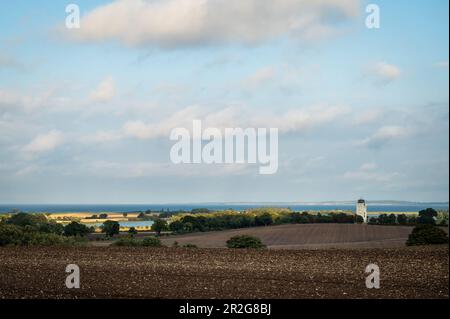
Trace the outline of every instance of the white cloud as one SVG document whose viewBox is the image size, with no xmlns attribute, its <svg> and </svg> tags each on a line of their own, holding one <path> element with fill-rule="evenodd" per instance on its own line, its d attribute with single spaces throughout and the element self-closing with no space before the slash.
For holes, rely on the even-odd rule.
<svg viewBox="0 0 450 319">
<path fill-rule="evenodd" d="M 390 182 L 401 174 L 394 172 L 395 173 L 390 173 L 378 172 L 376 171 L 378 167 L 376 163 L 372 162 L 361 164 L 360 168 L 354 171 L 349 171 L 341 176 L 345 179 L 361 181 L 382 182 Z"/>
<path fill-rule="evenodd" d="M 449 67 L 449 61 L 440 61 L 442 62 L 438 62 L 436 65 L 436 67 L 444 69 L 448 69 Z"/>
<path fill-rule="evenodd" d="M 130 121 L 125 123 L 122 129 L 125 136 L 141 139 L 150 139 L 169 136 L 171 130 L 178 127 L 184 127 L 188 129 L 192 128 L 192 120 L 197 119 L 202 120 L 203 127 L 213 127 L 221 129 L 238 127 L 243 128 L 251 127 L 256 128 L 279 128 L 279 133 L 299 132 L 303 132 L 321 125 L 329 123 L 348 113 L 350 108 L 343 106 L 325 106 L 295 109 L 280 114 L 276 113 L 265 113 L 261 112 L 255 113 L 255 111 L 245 107 L 238 107 L 233 106 L 218 110 L 212 111 L 196 106 L 192 106 L 181 110 L 172 115 L 167 118 L 154 123 L 146 123 L 142 121 Z"/>
<path fill-rule="evenodd" d="M 361 165 L 360 170 L 363 171 L 368 171 L 375 170 L 377 168 L 377 164 L 373 162 L 367 162 L 369 163 L 365 163 Z"/>
<path fill-rule="evenodd" d="M 363 125 L 367 124 L 372 123 L 380 119 L 380 118 L 383 114 L 383 111 L 378 109 L 379 110 L 369 110 L 364 112 L 358 113 L 355 115 L 352 122 L 356 125 Z"/>
<path fill-rule="evenodd" d="M 22 150 L 27 153 L 32 154 L 42 153 L 51 151 L 55 149 L 59 146 L 64 142 L 64 137 L 61 131 L 53 130 L 47 133 L 39 135 L 33 139 L 30 143 L 24 146 Z"/>
<path fill-rule="evenodd" d="M 123 137 L 122 134 L 114 131 L 99 131 L 92 134 L 88 134 L 81 136 L 80 141 L 81 143 L 88 144 L 94 144 L 111 142 L 119 140 Z"/>
<path fill-rule="evenodd" d="M 276 0 L 153 0 L 117 0 L 105 5 L 101 6 L 86 14 L 81 21 L 81 28 L 72 33 L 75 38 L 82 41 L 118 41 L 129 46 L 151 46 L 165 48 L 189 47 L 203 45 L 237 43 L 248 45 L 258 44 L 268 40 L 286 35 L 296 39 L 308 39 L 326 36 L 335 31 L 336 25 L 340 22 L 355 18 L 359 12 L 360 0 Z"/>
<path fill-rule="evenodd" d="M 179 177 L 202 176 L 217 176 L 244 175 L 256 172 L 258 170 L 250 170 L 251 165 L 245 164 L 223 164 L 219 165 L 197 164 L 178 164 L 158 162 L 129 162 L 125 163 L 121 162 L 97 161 L 89 165 L 89 168 L 94 175 L 127 179 L 134 178 L 140 178 L 160 176 L 175 176 Z"/>
<path fill-rule="evenodd" d="M 57 99 L 55 95 L 56 88 L 50 88 L 38 94 L 30 94 L 25 92 L 21 92 L 16 90 L 0 90 L 0 111 L 6 111 L 11 112 L 24 111 L 28 112 L 46 107 L 55 105 L 57 103 Z"/>
<path fill-rule="evenodd" d="M 383 126 L 377 130 L 374 134 L 358 143 L 359 145 L 371 147 L 376 148 L 380 147 L 394 140 L 406 138 L 412 134 L 412 129 L 406 127 L 398 126 Z"/>
<path fill-rule="evenodd" d="M 401 72 L 400 68 L 392 64 L 389 64 L 385 62 L 379 62 L 372 67 L 372 74 L 375 78 L 376 81 L 381 84 L 386 84 L 396 80 L 401 76 Z"/>
<path fill-rule="evenodd" d="M 192 120 L 197 119 L 205 113 L 198 106 L 192 106 L 183 109 L 164 119 L 155 123 L 147 124 L 141 121 L 130 121 L 125 123 L 122 129 L 125 136 L 141 139 L 149 139 L 161 137 L 168 137 L 172 129 L 178 127 L 188 127 L 192 126 Z"/>
<path fill-rule="evenodd" d="M 260 87 L 260 86 L 273 80 L 276 74 L 276 72 L 275 68 L 271 67 L 267 67 L 258 70 L 243 81 L 243 85 L 248 88 L 253 89 Z"/>
<path fill-rule="evenodd" d="M 114 97 L 115 93 L 115 83 L 112 77 L 108 77 L 101 82 L 96 89 L 92 92 L 90 96 L 90 100 L 94 102 L 107 102 L 111 100 Z"/>
</svg>

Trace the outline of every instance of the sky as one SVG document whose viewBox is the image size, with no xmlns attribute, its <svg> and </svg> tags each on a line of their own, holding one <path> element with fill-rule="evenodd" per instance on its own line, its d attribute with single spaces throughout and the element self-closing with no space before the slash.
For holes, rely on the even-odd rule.
<svg viewBox="0 0 450 319">
<path fill-rule="evenodd" d="M 380 8 L 380 29 L 368 29 L 365 23 L 367 2 L 362 0 L 101 0 L 41 0 L 2 1 L 0 13 L 0 203 L 180 203 L 197 202 L 299 202 L 365 199 L 374 200 L 447 201 L 449 192 L 449 42 L 448 0 L 370 0 Z M 275 127 L 279 129 L 279 169 L 274 175 L 260 175 L 256 164 L 172 164 L 169 154 L 174 142 L 169 139 L 171 130 L 177 127 L 191 128 L 193 119 L 201 119 L 204 126 L 220 128 Z M 66 28 L 66 5 L 75 3 L 81 11 L 80 29 Z"/>
</svg>

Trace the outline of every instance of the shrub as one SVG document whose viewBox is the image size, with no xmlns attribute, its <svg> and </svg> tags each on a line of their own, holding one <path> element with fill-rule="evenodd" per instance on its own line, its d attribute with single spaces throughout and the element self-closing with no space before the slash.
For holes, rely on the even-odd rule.
<svg viewBox="0 0 450 319">
<path fill-rule="evenodd" d="M 71 223 L 64 227 L 64 235 L 67 236 L 84 236 L 90 233 L 90 229 L 86 226 L 82 224 L 75 222 L 71 222 Z"/>
<path fill-rule="evenodd" d="M 141 246 L 142 244 L 142 242 L 137 240 L 133 238 L 120 238 L 113 243 L 113 246 L 121 246 L 134 247 Z"/>
<path fill-rule="evenodd" d="M 406 244 L 409 246 L 418 245 L 426 245 L 441 244 L 448 243 L 448 237 L 447 233 L 443 230 L 439 228 L 432 225 L 419 225 L 414 228 L 412 232 L 409 236 Z"/>
<path fill-rule="evenodd" d="M 62 235 L 64 232 L 64 226 L 61 224 L 54 222 L 48 222 L 44 223 L 40 223 L 38 226 L 38 231 L 42 233 L 49 233 L 58 235 Z"/>
<path fill-rule="evenodd" d="M 259 238 L 251 236 L 246 235 L 242 235 L 240 236 L 235 236 L 229 239 L 226 243 L 228 248 L 253 248 L 257 249 L 264 248 L 265 246 L 261 241 Z"/>
<path fill-rule="evenodd" d="M 41 214 L 32 214 L 21 212 L 17 213 L 15 213 L 11 215 L 11 216 L 6 222 L 13 225 L 20 226 L 36 226 L 40 223 L 44 223 L 48 221 L 45 215 Z"/>
<path fill-rule="evenodd" d="M 20 227 L 14 225 L 0 224 L 0 247 L 2 246 L 15 245 L 20 245 L 22 244 L 23 232 Z"/>
<path fill-rule="evenodd" d="M 73 238 L 67 238 L 57 234 L 40 232 L 36 231 L 32 228 L 30 226 L 22 227 L 16 225 L 0 224 L 0 246 L 30 246 L 37 245 L 41 246 L 60 245 L 72 245 L 81 242 Z"/>
<path fill-rule="evenodd" d="M 71 244 L 72 243 L 62 236 L 50 233 L 29 232 L 25 232 L 23 238 L 23 240 L 22 245 L 37 246 L 47 246 L 67 244 Z"/>
<path fill-rule="evenodd" d="M 148 247 L 161 247 L 162 245 L 162 244 L 159 238 L 153 237 L 147 237 L 142 240 L 142 245 Z"/>
</svg>

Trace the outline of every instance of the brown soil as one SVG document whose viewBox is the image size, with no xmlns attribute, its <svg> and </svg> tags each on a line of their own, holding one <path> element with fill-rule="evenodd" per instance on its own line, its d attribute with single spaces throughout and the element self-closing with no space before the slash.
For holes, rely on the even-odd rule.
<svg viewBox="0 0 450 319">
<path fill-rule="evenodd" d="M 433 247 L 417 247 L 381 249 L 260 250 L 198 249 L 168 248 L 84 247 L 16 247 L 0 248 L 0 298 L 448 298 L 448 245 Z M 370 263 L 376 263 L 381 269 L 381 289 L 367 289 L 365 285 L 365 267 Z M 65 266 L 73 263 L 79 265 L 81 272 L 81 289 L 69 289 L 65 287 Z"/>
<path fill-rule="evenodd" d="M 171 236 L 162 240 L 164 244 L 170 246 L 176 241 L 181 245 L 189 243 L 204 248 L 217 248 L 226 247 L 226 241 L 232 236 L 245 234 L 255 236 L 261 239 L 268 248 L 285 249 L 345 248 L 380 248 L 403 247 L 407 239 L 413 228 L 402 226 L 386 226 L 343 224 L 290 224 L 285 225 L 221 231 L 188 234 L 175 236 Z"/>
</svg>

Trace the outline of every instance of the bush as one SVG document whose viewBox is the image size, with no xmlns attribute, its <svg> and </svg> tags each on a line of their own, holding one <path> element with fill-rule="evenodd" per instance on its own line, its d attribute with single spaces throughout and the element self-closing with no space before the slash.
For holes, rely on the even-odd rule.
<svg viewBox="0 0 450 319">
<path fill-rule="evenodd" d="M 439 228 L 432 225 L 417 225 L 413 230 L 408 239 L 406 244 L 409 246 L 418 245 L 426 245 L 441 244 L 448 243 L 448 237 L 447 233 L 443 230 Z"/>
<path fill-rule="evenodd" d="M 122 246 L 133 247 L 142 246 L 142 242 L 137 240 L 133 238 L 120 238 L 113 243 L 113 246 Z"/>
<path fill-rule="evenodd" d="M 142 240 L 138 240 L 134 238 L 130 237 L 124 237 L 126 238 L 121 238 L 117 240 L 113 243 L 113 246 L 140 247 L 140 246 L 149 247 L 162 247 L 161 241 L 158 238 L 154 237 L 147 237 Z"/>
<path fill-rule="evenodd" d="M 153 237 L 147 237 L 142 240 L 142 245 L 148 247 L 161 247 L 162 245 L 162 244 L 159 238 Z"/>
<path fill-rule="evenodd" d="M 62 235 L 64 232 L 64 226 L 61 224 L 54 222 L 48 222 L 44 223 L 40 223 L 37 228 L 38 231 L 42 233 L 49 233 L 58 235 Z"/>
<path fill-rule="evenodd" d="M 263 245 L 260 239 L 256 237 L 246 235 L 243 235 L 239 236 L 235 236 L 229 239 L 226 243 L 228 248 L 254 248 L 256 249 L 265 248 L 265 247 L 264 243 Z"/>
<path fill-rule="evenodd" d="M 48 221 L 45 215 L 41 214 L 33 214 L 29 213 L 19 212 L 20 213 L 15 213 L 11 215 L 11 216 L 6 222 L 6 223 L 18 226 L 36 226 L 40 223 L 44 223 Z"/>
<path fill-rule="evenodd" d="M 22 245 L 37 246 L 51 246 L 56 245 L 71 244 L 71 241 L 70 241 L 63 237 L 62 236 L 50 233 L 29 232 L 25 232 L 24 234 L 23 241 Z"/>
<path fill-rule="evenodd" d="M 197 245 L 188 243 L 188 244 L 183 245 L 184 248 L 198 248 Z"/>
<path fill-rule="evenodd" d="M 0 224 L 0 247 L 2 246 L 15 245 L 20 245 L 22 244 L 23 232 L 21 228 L 15 225 Z"/>
<path fill-rule="evenodd" d="M 40 232 L 36 231 L 32 228 L 31 229 L 29 225 L 25 227 L 21 227 L 16 225 L 0 224 L 0 246 L 33 246 L 68 245 L 72 245 L 78 243 L 79 241 L 73 238 L 68 238 L 57 234 Z"/>
</svg>

